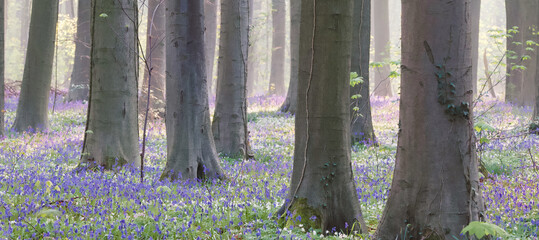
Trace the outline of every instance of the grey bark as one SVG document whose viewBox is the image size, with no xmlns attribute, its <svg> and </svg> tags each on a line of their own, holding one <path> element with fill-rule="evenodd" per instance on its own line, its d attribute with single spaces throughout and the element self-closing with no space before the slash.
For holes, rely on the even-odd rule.
<svg viewBox="0 0 539 240">
<path fill-rule="evenodd" d="M 374 69 L 374 81 L 375 83 L 374 94 L 378 96 L 385 96 L 390 97 L 394 95 L 391 87 L 390 70 L 388 63 L 390 59 L 390 39 L 389 16 L 389 4 L 388 0 L 372 0 L 372 5 L 374 14 L 373 18 L 374 26 L 374 49 L 375 47 L 374 61 L 382 64 L 383 65 Z"/>
<path fill-rule="evenodd" d="M 4 86 L 5 82 L 4 73 L 4 48 L 5 50 L 4 41 L 4 15 L 5 9 L 4 0 L 0 0 L 0 137 L 4 136 L 4 130 L 5 132 L 4 125 L 4 112 L 5 102 L 4 104 L 5 98 L 4 93 L 5 91 Z"/>
<path fill-rule="evenodd" d="M 258 81 L 259 75 L 258 71 L 259 71 L 258 61 L 260 61 L 260 57 L 254 54 L 249 54 L 247 61 L 247 71 L 248 73 L 246 86 L 247 92 L 247 96 L 252 96 L 255 91 L 255 85 Z M 249 8 L 249 17 L 248 22 L 250 31 L 249 32 L 248 41 L 249 45 L 248 48 L 248 52 L 254 53 L 256 48 L 256 43 L 255 39 L 257 36 L 256 32 L 250 30 L 254 29 L 256 24 L 255 19 L 255 12 L 256 8 L 255 7 L 254 0 L 248 0 Z M 221 15 L 224 13 L 221 11 Z"/>
<path fill-rule="evenodd" d="M 92 4 L 92 19 L 91 32 L 92 38 L 90 88 L 90 95 L 85 135 L 80 167 L 92 167 L 101 166 L 107 169 L 126 164 L 140 165 L 138 137 L 137 94 L 137 80 L 138 54 L 136 41 L 137 1 L 129 0 L 94 0 Z"/>
<path fill-rule="evenodd" d="M 72 74 L 71 75 L 71 82 L 69 88 L 67 101 L 81 101 L 88 100 L 89 90 L 90 68 L 91 38 L 90 31 L 91 9 L 91 0 L 79 0 L 78 9 L 77 30 L 75 44 L 75 56 Z"/>
<path fill-rule="evenodd" d="M 523 0 L 521 4 L 521 10 L 519 16 L 523 18 L 523 25 L 520 29 L 523 33 L 523 55 L 527 55 L 531 58 L 523 61 L 523 65 L 527 68 L 524 70 L 520 96 L 519 105 L 524 106 L 535 106 L 535 93 L 536 85 L 535 85 L 537 61 L 537 48 L 536 44 L 527 44 L 528 41 L 539 42 L 537 34 L 537 27 L 539 23 L 538 21 L 539 1 L 535 0 Z"/>
<path fill-rule="evenodd" d="M 481 0 L 471 0 L 470 12 L 471 12 L 470 16 L 471 20 L 471 27 L 472 49 L 472 74 L 473 92 L 476 96 L 480 94 L 477 87 L 478 78 L 479 58 L 479 32 L 481 5 Z"/>
<path fill-rule="evenodd" d="M 272 0 L 272 19 L 273 33 L 271 66 L 270 79 L 269 90 L 269 94 L 284 95 L 285 91 L 284 77 L 285 59 L 285 45 L 286 31 L 285 27 L 286 23 L 286 4 L 284 0 Z"/>
<path fill-rule="evenodd" d="M 139 98 L 139 112 L 146 112 L 142 110 L 147 108 L 148 81 L 150 76 L 149 67 L 151 68 L 150 105 L 150 111 L 162 116 L 165 106 L 165 63 L 166 65 L 165 55 L 165 0 L 148 0 L 147 31 L 147 36 L 145 56 L 144 73 L 143 84 L 141 94 Z"/>
<path fill-rule="evenodd" d="M 165 169 L 161 178 L 169 178 L 173 179 L 179 175 L 185 179 L 224 178 L 224 172 L 220 167 L 212 133 L 209 110 L 206 76 L 206 67 L 204 41 L 204 0 L 181 0 L 167 2 L 167 55 L 166 85 L 167 113 L 166 117 L 167 139 L 167 161 Z"/>
<path fill-rule="evenodd" d="M 27 47 L 28 43 L 29 34 L 30 20 L 30 15 L 32 8 L 32 0 L 22 0 L 21 3 L 22 3 L 21 16 L 20 14 L 21 20 L 21 25 L 20 40 L 21 48 L 23 49 Z"/>
<path fill-rule="evenodd" d="M 363 83 L 358 84 L 350 89 L 351 101 L 351 137 L 352 143 L 364 142 L 367 143 L 376 141 L 373 127 L 370 101 L 369 80 L 369 71 L 370 39 L 371 26 L 370 22 L 371 6 L 371 0 L 355 0 L 354 5 L 351 60 L 351 72 L 355 72 L 363 79 Z M 353 96 L 360 94 L 360 97 L 354 99 Z"/>
<path fill-rule="evenodd" d="M 206 60 L 206 71 L 208 87 L 208 95 L 211 95 L 213 88 L 213 79 L 214 79 L 213 75 L 214 69 L 215 55 L 217 40 L 217 20 L 218 12 L 219 0 L 204 0 L 204 11 L 205 33 L 204 38 L 205 44 Z"/>
<path fill-rule="evenodd" d="M 483 205 L 478 173 L 478 163 L 475 153 L 475 140 L 473 126 L 473 101 L 471 65 L 472 57 L 469 12 L 470 0 L 449 1 L 437 0 L 419 0 L 415 1 L 402 1 L 402 68 L 400 108 L 400 123 L 396 162 L 392 183 L 387 202 L 375 236 L 376 239 L 402 239 L 406 231 L 406 239 L 468 239 L 460 234 L 461 230 L 472 221 L 480 221 L 483 214 Z"/>
<path fill-rule="evenodd" d="M 298 86 L 299 58 L 299 36 L 300 28 L 301 6 L 301 1 L 290 1 L 290 55 L 290 62 L 291 66 L 290 73 L 289 86 L 286 98 L 283 104 L 280 108 L 280 112 L 288 112 L 292 114 L 295 114 L 297 110 L 297 96 Z"/>
<path fill-rule="evenodd" d="M 520 56 L 522 52 L 522 45 L 516 44 L 514 42 L 518 42 L 522 43 L 522 33 L 523 32 L 519 31 L 507 39 L 507 63 L 506 74 L 507 72 L 505 91 L 505 101 L 509 103 L 518 103 L 518 97 L 521 91 L 522 75 L 522 71 L 518 69 L 513 70 L 512 67 L 515 65 L 521 65 Z M 508 30 L 513 28 L 514 26 L 521 27 L 521 20 L 519 12 L 518 1 L 506 0 L 506 15 L 507 17 L 506 26 Z"/>
<path fill-rule="evenodd" d="M 58 18 L 58 1 L 52 0 L 36 0 L 33 4 L 31 18 L 29 38 L 24 71 L 20 95 L 13 129 L 18 132 L 26 131 L 30 128 L 37 130 L 47 130 L 49 125 L 48 114 L 49 92 L 50 90 L 55 44 L 56 27 Z"/>
<path fill-rule="evenodd" d="M 216 99 L 216 105 L 212 125 L 216 147 L 219 152 L 229 156 L 245 156 L 248 152 L 248 146 L 247 117 L 246 87 L 247 72 L 246 65 L 248 57 L 249 11 L 249 5 L 247 0 L 240 0 L 236 1 L 221 1 L 221 26 L 218 68 L 218 77 Z"/>
<path fill-rule="evenodd" d="M 289 210 L 293 215 L 287 219 L 297 219 L 298 214 L 304 220 L 303 225 L 321 228 L 323 232 L 335 228 L 344 232 L 355 230 L 367 231 L 367 227 L 363 219 L 351 168 L 350 151 L 350 89 L 350 56 L 352 40 L 352 20 L 353 0 L 318 1 L 302 0 L 300 39 L 298 109 L 295 122 L 295 139 L 294 160 L 290 188 L 285 206 L 279 213 L 281 214 Z M 314 224 L 310 219 L 313 215 L 317 217 Z"/>
</svg>

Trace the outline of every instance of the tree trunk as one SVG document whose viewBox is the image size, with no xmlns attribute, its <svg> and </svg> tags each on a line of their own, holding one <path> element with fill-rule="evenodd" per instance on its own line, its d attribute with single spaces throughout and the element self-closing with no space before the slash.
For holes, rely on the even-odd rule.
<svg viewBox="0 0 539 240">
<path fill-rule="evenodd" d="M 138 55 L 136 40 L 137 28 L 137 1 L 127 0 L 94 0 L 92 4 L 92 33 L 90 93 L 87 121 L 80 167 L 92 167 L 101 166 L 107 169 L 126 164 L 140 165 L 138 134 L 137 97 Z"/>
<path fill-rule="evenodd" d="M 212 133 L 210 119 L 205 68 L 206 67 L 204 43 L 204 29 L 203 0 L 181 0 L 179 1 L 168 1 L 167 6 L 167 72 L 166 77 L 167 111 L 166 119 L 167 137 L 167 163 L 161 178 L 176 178 L 179 174 L 182 179 L 224 178 L 224 173 L 219 164 Z"/>
<path fill-rule="evenodd" d="M 21 24 L 20 41 L 21 47 L 23 50 L 24 53 L 28 44 L 29 33 L 30 21 L 30 15 L 32 8 L 31 4 L 33 0 L 22 0 L 21 19 Z"/>
<path fill-rule="evenodd" d="M 521 0 L 520 12 L 519 16 L 522 18 L 523 24 L 520 29 L 523 33 L 523 40 L 522 44 L 523 48 L 523 55 L 529 56 L 529 59 L 523 60 L 522 66 L 523 64 L 525 68 L 523 74 L 523 78 L 521 88 L 522 92 L 519 94 L 520 98 L 519 103 L 520 106 L 535 106 L 535 86 L 537 54 L 537 48 L 536 44 L 538 41 L 537 33 L 539 4 L 538 0 Z M 528 43 L 528 41 L 532 41 L 535 43 Z"/>
<path fill-rule="evenodd" d="M 291 212 L 292 216 L 288 218 L 286 225 L 303 224 L 305 228 L 321 229 L 323 231 L 335 229 L 348 233 L 353 230 L 361 230 L 366 233 L 366 225 L 363 219 L 351 168 L 350 151 L 350 95 L 350 56 L 352 41 L 352 16 L 353 0 L 323 1 L 302 0 L 301 26 L 300 36 L 298 110 L 296 113 L 294 162 L 290 188 L 285 206 L 280 213 Z M 311 216 L 316 216 L 316 220 L 312 220 Z"/>
<path fill-rule="evenodd" d="M 481 0 L 471 0 L 470 12 L 471 12 L 470 16 L 471 20 L 471 32 L 472 44 L 471 48 L 472 52 L 472 75 L 473 93 L 477 96 L 480 94 L 477 87 L 478 77 L 478 70 L 479 62 L 478 64 L 479 54 L 479 33 L 480 29 L 479 28 L 480 20 L 481 4 Z"/>
<path fill-rule="evenodd" d="M 289 86 L 286 98 L 283 104 L 280 108 L 280 112 L 288 112 L 292 114 L 295 114 L 297 110 L 297 100 L 298 82 L 299 60 L 298 62 L 299 54 L 299 36 L 300 28 L 301 6 L 301 0 L 295 1 L 290 1 L 290 55 L 290 73 Z"/>
<path fill-rule="evenodd" d="M 256 36 L 256 31 L 251 30 L 255 28 L 256 23 L 255 20 L 255 13 L 256 9 L 255 7 L 254 0 L 248 0 L 249 6 L 249 17 L 248 21 L 250 32 L 249 30 L 248 43 L 249 41 L 248 52 L 252 54 L 250 54 L 247 60 L 247 71 L 248 73 L 246 86 L 247 92 L 247 96 L 252 96 L 255 92 L 255 85 L 258 81 L 259 74 L 258 71 L 259 70 L 258 61 L 260 61 L 260 57 L 254 54 L 257 45 L 255 40 Z M 223 10 L 220 14 L 223 15 Z M 221 25 L 222 28 L 222 22 Z"/>
<path fill-rule="evenodd" d="M 352 143 L 365 142 L 363 143 L 375 142 L 375 136 L 372 123 L 369 84 L 369 66 L 370 44 L 370 36 L 371 26 L 370 22 L 371 6 L 371 0 L 357 0 L 354 5 L 351 60 L 351 72 L 355 72 L 362 78 L 363 82 L 351 87 L 350 93 L 351 97 L 351 135 Z"/>
<path fill-rule="evenodd" d="M 492 82 L 492 74 L 489 70 L 489 66 L 487 56 L 487 49 L 485 48 L 483 56 L 484 64 L 484 68 L 486 79 L 486 81 L 488 85 L 488 91 L 489 91 L 491 96 L 495 98 L 497 98 L 494 87 L 494 85 Z"/>
<path fill-rule="evenodd" d="M 5 79 L 4 76 L 4 48 L 5 50 L 4 41 L 4 17 L 5 9 L 4 0 L 0 0 L 0 137 L 4 136 L 4 130 L 5 132 L 4 125 L 4 105 L 5 107 L 4 98 L 5 98 L 4 93 L 5 93 L 4 84 Z"/>
<path fill-rule="evenodd" d="M 402 1 L 402 68 L 400 110 L 400 123 L 396 163 L 391 187 L 386 205 L 375 236 L 376 239 L 405 239 L 403 236 L 406 232 L 406 239 L 466 239 L 459 232 L 471 221 L 479 221 L 483 210 L 483 206 L 478 174 L 478 162 L 475 155 L 475 142 L 473 126 L 472 103 L 473 98 L 472 85 L 472 56 L 469 13 L 470 0 L 449 1 L 437 0 L 418 0 L 416 1 Z"/>
<path fill-rule="evenodd" d="M 215 55 L 217 40 L 217 21 L 219 0 L 204 0 L 204 19 L 206 31 L 204 37 L 205 44 L 206 64 L 206 72 L 208 87 L 208 95 L 211 95 L 213 87 L 213 75 L 214 69 Z"/>
<path fill-rule="evenodd" d="M 272 50 L 271 69 L 269 89 L 269 94 L 283 95 L 285 92 L 284 80 L 285 50 L 286 31 L 285 27 L 286 23 L 286 4 L 284 0 L 272 0 L 272 19 L 273 33 Z"/>
<path fill-rule="evenodd" d="M 163 114 L 165 109 L 165 63 L 166 65 L 165 55 L 165 0 L 148 0 L 148 17 L 146 49 L 145 55 L 146 59 L 142 90 L 139 99 L 139 112 L 146 112 L 142 110 L 147 108 L 148 81 L 150 76 L 148 69 L 149 66 L 151 69 L 150 104 L 150 111 L 158 113 Z"/>
<path fill-rule="evenodd" d="M 90 50 L 91 42 L 90 28 L 91 12 L 91 0 L 80 0 L 78 4 L 78 8 L 77 31 L 75 43 L 75 56 L 70 86 L 68 92 L 67 102 L 88 100 L 90 75 L 90 60 L 91 48 Z"/>
<path fill-rule="evenodd" d="M 67 14 L 70 18 L 74 18 L 75 17 L 74 10 L 74 0 L 67 0 L 63 1 L 63 7 L 65 14 Z M 81 0 L 79 2 L 83 1 L 85 0 Z"/>
<path fill-rule="evenodd" d="M 236 1 L 221 1 L 221 23 L 220 46 L 218 66 L 218 75 L 216 103 L 212 126 L 216 147 L 218 151 L 228 156 L 234 157 L 239 156 L 245 156 L 248 151 L 247 115 L 246 88 L 245 90 L 247 75 L 246 63 L 248 56 L 248 45 L 249 23 L 248 19 L 249 9 L 249 5 L 247 0 L 240 0 Z"/>
<path fill-rule="evenodd" d="M 390 60 L 390 39 L 389 16 L 389 5 L 388 0 L 372 0 L 374 14 L 373 18 L 374 24 L 374 46 L 375 48 L 374 61 L 382 65 L 374 69 L 375 86 L 374 91 L 374 95 L 392 97 L 393 95 L 391 86 L 390 71 L 390 67 L 388 63 Z"/>
<path fill-rule="evenodd" d="M 520 57 L 522 52 L 522 45 L 514 44 L 517 42 L 522 44 L 522 32 L 519 30 L 518 32 L 511 34 L 513 38 L 507 38 L 507 64 L 506 73 L 507 71 L 505 94 L 505 101 L 509 103 L 518 103 L 518 97 L 521 92 L 522 74 L 522 70 L 518 69 L 513 69 L 513 65 L 520 65 L 521 63 Z M 519 10 L 519 6 L 518 1 L 510 0 L 505 0 L 506 8 L 506 13 L 507 19 L 506 26 L 508 31 L 516 26 L 517 27 L 521 26 L 521 20 Z"/>
<path fill-rule="evenodd" d="M 48 105 L 55 45 L 56 26 L 58 18 L 58 1 L 52 0 L 34 0 L 31 17 L 30 32 L 27 50 L 24 72 L 19 101 L 17 108 L 15 121 L 13 125 L 13 129 L 18 132 L 26 131 L 30 128 L 37 130 L 44 130 L 48 129 Z"/>
</svg>

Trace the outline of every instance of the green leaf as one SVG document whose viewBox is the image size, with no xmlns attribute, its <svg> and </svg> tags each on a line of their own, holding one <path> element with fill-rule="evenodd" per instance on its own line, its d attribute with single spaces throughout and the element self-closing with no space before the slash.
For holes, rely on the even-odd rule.
<svg viewBox="0 0 539 240">
<path fill-rule="evenodd" d="M 105 18 L 109 16 L 105 13 L 101 13 L 99 16 L 99 17 L 104 18 Z"/>
<path fill-rule="evenodd" d="M 479 238 L 479 239 L 489 235 L 495 237 L 500 237 L 507 236 L 507 231 L 506 233 L 503 229 L 496 225 L 489 223 L 483 222 L 473 221 L 461 231 L 461 234 L 468 234 L 471 236 L 475 235 L 475 237 Z"/>
<path fill-rule="evenodd" d="M 495 131 L 496 129 L 490 125 L 483 121 L 479 121 L 474 124 L 474 129 L 478 132 L 485 130 L 486 131 Z"/>
<path fill-rule="evenodd" d="M 54 218 L 58 217 L 62 215 L 62 212 L 56 209 L 50 209 L 44 208 L 37 213 L 37 217 L 42 218 Z"/>
</svg>

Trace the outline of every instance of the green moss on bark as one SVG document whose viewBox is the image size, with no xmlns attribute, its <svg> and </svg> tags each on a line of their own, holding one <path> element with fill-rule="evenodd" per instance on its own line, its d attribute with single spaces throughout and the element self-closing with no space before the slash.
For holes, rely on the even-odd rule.
<svg viewBox="0 0 539 240">
<path fill-rule="evenodd" d="M 299 198 L 295 199 L 289 209 L 292 214 L 287 218 L 287 214 L 285 213 L 280 217 L 279 221 L 279 225 L 284 228 L 292 226 L 299 226 L 300 224 L 306 229 L 321 229 L 321 214 L 320 210 L 316 208 L 309 205 L 306 198 Z"/>
</svg>

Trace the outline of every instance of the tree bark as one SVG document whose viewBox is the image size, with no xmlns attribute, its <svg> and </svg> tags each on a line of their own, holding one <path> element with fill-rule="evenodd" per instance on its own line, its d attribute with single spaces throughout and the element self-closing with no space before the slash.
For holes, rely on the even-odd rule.
<svg viewBox="0 0 539 240">
<path fill-rule="evenodd" d="M 285 57 L 285 45 L 286 31 L 285 27 L 286 23 L 286 4 L 284 0 L 272 0 L 272 20 L 273 32 L 272 51 L 271 70 L 270 75 L 269 94 L 282 95 L 285 93 L 284 77 Z"/>
<path fill-rule="evenodd" d="M 375 83 L 374 94 L 378 96 L 391 97 L 394 95 L 391 87 L 390 70 L 388 63 L 390 59 L 390 39 L 389 16 L 389 4 L 388 0 L 373 0 L 372 3 L 374 14 L 373 18 L 374 24 L 374 48 L 375 46 L 374 62 L 381 63 L 380 67 L 375 68 L 374 73 Z"/>
<path fill-rule="evenodd" d="M 507 39 L 507 63 L 506 74 L 507 72 L 505 91 L 505 101 L 509 103 L 518 103 L 518 97 L 521 91 L 522 77 L 522 71 L 519 69 L 512 69 L 514 65 L 521 65 L 520 57 L 522 50 L 522 45 L 516 44 L 514 43 L 518 42 L 522 43 L 522 33 L 520 30 L 516 33 L 512 34 L 512 37 Z M 519 7 L 518 1 L 506 0 L 506 14 L 507 18 L 506 25 L 508 31 L 514 27 L 518 27 L 521 26 L 521 20 L 519 16 L 520 15 L 518 5 Z"/>
<path fill-rule="evenodd" d="M 415 1 L 402 1 L 402 65 L 400 109 L 400 123 L 396 162 L 392 183 L 387 202 L 379 225 L 375 235 L 375 239 L 402 239 L 406 232 L 406 238 L 423 239 L 465 239 L 460 233 L 463 227 L 472 221 L 479 221 L 483 213 L 483 206 L 478 173 L 478 162 L 475 155 L 475 141 L 473 129 L 472 61 L 470 13 L 469 5 L 471 0 L 446 1 L 440 0 L 417 0 Z"/>
<path fill-rule="evenodd" d="M 290 188 L 285 206 L 279 213 L 292 212 L 285 225 L 293 225 L 296 219 L 307 228 L 320 229 L 324 232 L 334 228 L 347 233 L 353 230 L 361 230 L 366 233 L 366 225 L 363 219 L 351 168 L 350 151 L 350 95 L 350 56 L 352 41 L 352 18 L 353 0 L 323 1 L 302 0 L 299 62 L 298 109 L 296 113 L 294 162 Z M 316 220 L 312 220 L 311 216 L 316 216 Z"/>
<path fill-rule="evenodd" d="M 75 47 L 75 57 L 71 79 L 70 88 L 69 86 L 67 102 L 76 101 L 81 101 L 88 100 L 89 89 L 90 73 L 91 36 L 90 33 L 91 7 L 91 0 L 80 0 L 78 4 L 78 10 L 77 29 Z"/>
<path fill-rule="evenodd" d="M 286 98 L 283 104 L 280 108 L 280 112 L 287 112 L 293 114 L 295 114 L 297 110 L 297 99 L 298 83 L 299 61 L 298 62 L 299 54 L 299 36 L 300 28 L 301 6 L 301 0 L 295 1 L 290 1 L 290 54 L 290 62 L 291 66 L 290 73 L 289 86 Z"/>
<path fill-rule="evenodd" d="M 536 85 L 535 85 L 537 61 L 537 51 L 538 49 L 535 43 L 538 42 L 537 32 L 538 20 L 539 2 L 536 0 L 522 0 L 519 17 L 523 18 L 523 26 L 519 27 L 523 34 L 523 40 L 522 44 L 523 48 L 523 55 L 529 56 L 529 59 L 523 60 L 523 64 L 526 69 L 523 73 L 523 77 L 520 96 L 519 105 L 522 106 L 535 106 L 535 91 Z M 533 41 L 533 43 L 528 44 L 528 41 Z"/>
<path fill-rule="evenodd" d="M 247 60 L 247 71 L 248 73 L 246 86 L 247 92 L 247 96 L 252 96 L 255 91 L 255 85 L 258 81 L 259 75 L 259 68 L 258 61 L 260 61 L 260 57 L 254 54 L 250 54 Z M 248 0 L 249 6 L 249 17 L 248 21 L 250 32 L 249 30 L 248 43 L 249 41 L 248 52 L 250 53 L 254 53 L 256 48 L 257 44 L 255 40 L 256 36 L 256 31 L 252 31 L 257 23 L 255 21 L 255 13 L 256 9 L 255 7 L 254 0 Z M 221 15 L 223 14 L 222 10 Z"/>
<path fill-rule="evenodd" d="M 165 63 L 166 65 L 165 55 L 165 0 L 148 0 L 148 17 L 146 49 L 145 53 L 146 61 L 144 70 L 144 74 L 142 90 L 139 99 L 139 112 L 146 112 L 144 110 L 147 106 L 148 82 L 150 74 L 148 67 L 151 66 L 150 106 L 150 111 L 161 115 L 164 113 L 165 103 Z"/>
<path fill-rule="evenodd" d="M 181 0 L 167 2 L 167 68 L 166 75 L 167 113 L 166 117 L 167 139 L 167 163 L 161 178 L 168 178 L 173 179 L 179 176 L 185 179 L 224 178 L 224 173 L 220 166 L 212 134 L 209 110 L 206 76 L 205 72 L 206 68 L 204 40 L 204 17 L 203 0 Z"/>
<path fill-rule="evenodd" d="M 249 10 L 249 5 L 247 0 L 240 0 L 236 1 L 221 1 L 221 24 L 220 45 L 218 67 L 218 75 L 216 103 L 212 126 L 216 147 L 218 151 L 228 156 L 234 157 L 247 155 L 248 149 L 247 114 L 246 89 L 245 90 L 247 75 L 246 63 L 248 58 L 248 46 L 249 22 L 248 18 Z"/>
<path fill-rule="evenodd" d="M 4 97 L 5 90 L 4 87 L 5 82 L 4 73 L 4 53 L 5 49 L 4 42 L 4 17 L 5 9 L 4 0 L 0 0 L 0 137 L 4 136 L 5 132 L 4 125 L 5 118 L 4 120 L 5 95 Z"/>
<path fill-rule="evenodd" d="M 479 94 L 477 86 L 478 79 L 479 53 L 479 32 L 481 5 L 481 0 L 471 0 L 470 12 L 471 12 L 470 16 L 471 20 L 471 27 L 472 49 L 472 76 L 473 92 L 477 97 Z"/>
<path fill-rule="evenodd" d="M 20 40 L 21 48 L 23 49 L 23 53 L 28 44 L 29 33 L 30 21 L 30 15 L 32 8 L 32 0 L 22 0 L 21 3 L 22 3 L 21 16 L 21 25 Z"/>
<path fill-rule="evenodd" d="M 80 167 L 88 167 L 92 168 L 99 166 L 109 169 L 126 164 L 140 165 L 138 134 L 137 98 L 138 54 L 136 41 L 137 27 L 137 1 L 129 0 L 94 0 L 92 4 L 91 42 L 92 42 L 91 58 L 90 93 L 87 121 Z"/>
<path fill-rule="evenodd" d="M 367 143 L 376 141 L 372 121 L 369 85 L 369 68 L 370 42 L 371 21 L 370 23 L 371 5 L 371 0 L 357 0 L 354 4 L 351 61 L 351 72 L 355 72 L 362 78 L 363 82 L 350 88 L 351 102 L 351 137 L 352 143 L 362 142 Z"/>
<path fill-rule="evenodd" d="M 37 130 L 47 130 L 49 125 L 48 118 L 48 107 L 55 45 L 56 26 L 58 18 L 58 1 L 52 0 L 34 0 L 32 11 L 29 37 L 24 72 L 20 95 L 13 129 L 18 132 L 26 131 L 30 128 Z"/>
<path fill-rule="evenodd" d="M 208 95 L 211 95 L 213 88 L 213 75 L 214 69 L 215 55 L 217 40 L 217 20 L 218 12 L 219 0 L 204 0 L 204 16 L 205 28 L 206 28 L 204 37 L 205 45 L 206 59 L 206 71 L 208 87 Z"/>
</svg>

